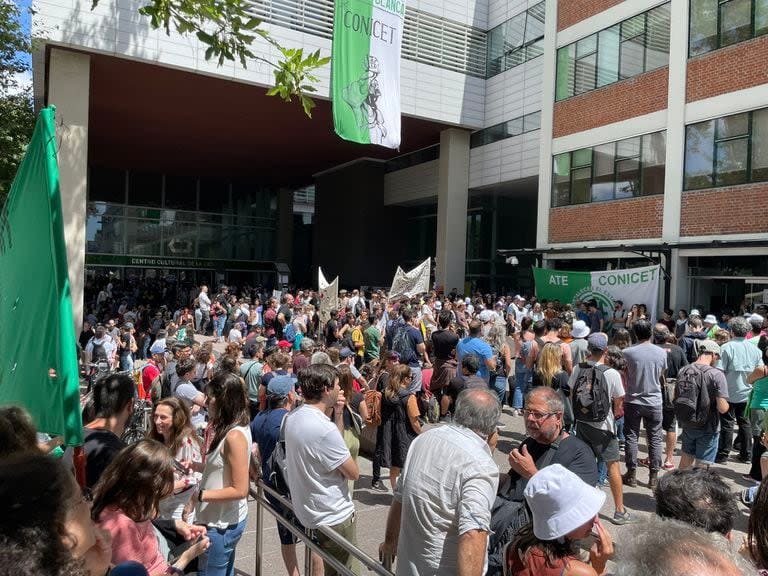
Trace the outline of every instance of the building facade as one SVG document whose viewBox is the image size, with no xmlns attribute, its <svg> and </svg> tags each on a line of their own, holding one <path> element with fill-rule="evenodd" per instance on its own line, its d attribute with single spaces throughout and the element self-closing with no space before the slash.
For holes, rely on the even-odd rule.
<svg viewBox="0 0 768 576">
<path fill-rule="evenodd" d="M 150 29 L 135 0 L 102 0 L 94 10 L 86 0 L 38 0 L 32 34 L 44 40 L 34 56 L 36 101 L 55 105 L 63 127 L 60 158 L 72 284 L 77 294 L 84 270 L 183 275 L 189 281 L 279 282 L 281 265 L 289 265 L 294 279 L 310 282 L 318 265 L 345 285 L 387 285 L 395 269 L 434 256 L 436 284 L 448 290 L 532 291 L 531 264 L 579 270 L 661 263 L 667 275 L 662 300 L 670 306 L 736 304 L 768 289 L 768 227 L 760 216 L 768 197 L 768 3 L 763 0 L 410 0 L 403 35 L 402 89 L 403 139 L 400 152 L 342 142 L 333 135 L 330 112 L 330 66 L 320 70 L 316 116 L 309 122 L 298 110 L 264 95 L 272 80 L 271 67 L 259 61 L 221 67 L 204 59 L 204 49 L 197 40 Z M 334 0 L 253 0 L 251 10 L 281 44 L 330 54 Z M 255 46 L 259 57 L 273 60 L 275 50 L 267 43 Z M 515 254 L 515 267 L 504 258 Z"/>
</svg>

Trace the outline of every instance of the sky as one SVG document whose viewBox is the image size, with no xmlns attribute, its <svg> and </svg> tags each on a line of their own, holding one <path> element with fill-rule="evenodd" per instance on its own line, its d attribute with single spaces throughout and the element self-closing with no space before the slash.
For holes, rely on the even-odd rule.
<svg viewBox="0 0 768 576">
<path fill-rule="evenodd" d="M 32 0 L 9 0 L 14 3 L 19 7 L 21 14 L 20 23 L 23 31 L 28 37 L 31 33 L 31 15 L 30 11 Z M 17 75 L 17 80 L 21 86 L 27 86 L 32 84 L 32 74 L 31 70 L 23 74 Z M 31 54 L 21 53 L 20 56 L 31 65 Z"/>
</svg>

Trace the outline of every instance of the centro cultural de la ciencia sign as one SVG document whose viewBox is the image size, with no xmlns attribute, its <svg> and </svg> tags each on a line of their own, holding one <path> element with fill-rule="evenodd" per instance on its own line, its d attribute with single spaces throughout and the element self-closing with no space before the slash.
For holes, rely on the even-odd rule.
<svg viewBox="0 0 768 576">
<path fill-rule="evenodd" d="M 224 270 L 268 271 L 272 272 L 276 270 L 274 262 L 260 261 L 222 260 L 176 257 L 144 256 L 93 254 L 86 254 L 85 265 L 125 267 L 161 268 Z"/>
</svg>

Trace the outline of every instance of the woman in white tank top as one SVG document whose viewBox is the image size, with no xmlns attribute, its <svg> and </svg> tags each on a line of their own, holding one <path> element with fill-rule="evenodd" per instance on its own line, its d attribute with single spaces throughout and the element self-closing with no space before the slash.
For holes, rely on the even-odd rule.
<svg viewBox="0 0 768 576">
<path fill-rule="evenodd" d="M 234 575 L 235 549 L 246 526 L 249 479 L 248 471 L 251 448 L 248 403 L 244 385 L 238 376 L 228 372 L 216 375 L 206 387 L 210 420 L 206 435 L 206 453 L 196 512 L 196 522 L 207 526 L 210 546 L 206 554 L 200 560 L 198 574 L 202 576 L 230 576 Z"/>
</svg>

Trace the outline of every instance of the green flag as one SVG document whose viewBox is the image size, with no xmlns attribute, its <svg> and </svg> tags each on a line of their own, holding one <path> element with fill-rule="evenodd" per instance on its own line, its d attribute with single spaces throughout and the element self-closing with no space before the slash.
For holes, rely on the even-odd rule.
<svg viewBox="0 0 768 576">
<path fill-rule="evenodd" d="M 66 445 L 74 446 L 82 444 L 82 425 L 79 398 L 79 380 L 76 347 L 64 236 L 54 120 L 56 108 L 50 107 L 41 111 L 29 147 L 17 173 L 5 206 L 0 216 L 0 404 L 17 404 L 28 410 L 41 432 L 64 436 Z"/>
<path fill-rule="evenodd" d="M 360 143 L 370 143 L 392 148 L 399 148 L 401 137 L 400 74 L 400 58 L 405 15 L 405 0 L 336 0 L 335 5 L 332 56 L 332 93 L 334 124 L 336 133 L 344 139 Z"/>
</svg>

